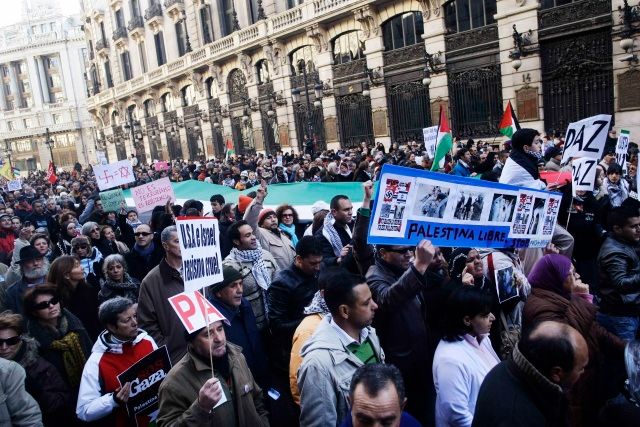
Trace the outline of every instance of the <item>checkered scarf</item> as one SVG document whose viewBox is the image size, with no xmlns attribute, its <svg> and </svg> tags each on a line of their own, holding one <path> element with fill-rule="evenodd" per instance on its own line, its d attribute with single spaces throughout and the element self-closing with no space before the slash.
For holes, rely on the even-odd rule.
<svg viewBox="0 0 640 427">
<path fill-rule="evenodd" d="M 257 283 L 262 289 L 266 290 L 271 282 L 271 276 L 265 263 L 263 258 L 262 249 L 260 248 L 252 250 L 239 250 L 235 247 L 230 251 L 233 257 L 240 262 L 252 263 L 251 271 Z"/>
<path fill-rule="evenodd" d="M 340 257 L 341 249 L 342 251 L 343 245 L 341 239 L 335 227 L 335 223 L 336 221 L 330 211 L 325 217 L 322 231 L 322 235 L 329 241 L 336 257 Z M 351 235 L 351 231 L 347 226 L 345 228 L 348 234 Z"/>
</svg>

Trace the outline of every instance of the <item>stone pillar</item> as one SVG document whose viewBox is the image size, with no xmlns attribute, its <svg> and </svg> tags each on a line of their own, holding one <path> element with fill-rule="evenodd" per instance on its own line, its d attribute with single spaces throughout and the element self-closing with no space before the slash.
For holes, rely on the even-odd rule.
<svg viewBox="0 0 640 427">
<path fill-rule="evenodd" d="M 11 62 L 9 65 L 9 70 L 10 82 L 11 94 L 13 95 L 14 105 L 14 109 L 21 108 L 21 101 L 20 103 L 21 96 L 18 88 L 18 84 L 17 75 L 15 67 L 15 63 Z"/>
<path fill-rule="evenodd" d="M 382 142 L 386 147 L 390 147 L 390 129 L 389 118 L 386 95 L 386 88 L 381 78 L 380 84 L 370 85 L 370 91 L 373 131 L 376 144 Z M 375 30 L 370 31 L 370 36 L 365 41 L 365 49 L 366 63 L 367 67 L 382 75 L 383 71 L 384 61 L 383 57 L 384 47 L 380 28 L 376 26 Z"/>
<path fill-rule="evenodd" d="M 37 66 L 38 70 L 38 76 L 39 78 L 37 84 L 39 84 L 41 89 L 43 103 L 47 103 L 47 104 L 51 102 L 50 96 L 49 87 L 44 66 L 44 60 L 42 56 L 38 56 L 40 57 L 36 57 Z"/>
<path fill-rule="evenodd" d="M 0 78 L 0 107 L 2 111 L 6 111 L 7 110 L 7 106 L 5 90 L 4 85 L 5 87 L 4 79 L 1 75 Z"/>
<path fill-rule="evenodd" d="M 28 68 L 29 80 L 31 88 L 31 94 L 33 101 L 33 106 L 37 108 L 42 106 L 43 102 L 43 98 L 42 89 L 40 85 L 40 80 L 37 65 L 38 57 L 29 56 L 25 58 Z M 1 95 L 0 98 L 4 98 Z"/>
<path fill-rule="evenodd" d="M 321 125 L 324 127 L 323 131 L 328 149 L 340 149 L 340 144 L 337 132 L 336 103 L 333 91 L 333 55 L 327 44 L 326 46 L 321 46 L 320 51 L 316 48 L 315 57 L 316 66 L 321 82 L 329 84 L 332 89 L 323 95 L 321 109 L 322 107 L 324 121 Z M 311 94 L 315 82 L 309 82 L 311 86 L 310 91 Z M 312 109 L 314 107 L 312 102 Z"/>
<path fill-rule="evenodd" d="M 205 152 L 205 156 L 207 159 L 215 155 L 213 144 L 213 132 L 211 124 L 209 119 L 210 113 L 208 104 L 208 100 L 206 98 L 198 101 L 201 117 L 200 121 L 201 133 L 202 141 L 204 142 Z"/>
<path fill-rule="evenodd" d="M 442 63 L 439 67 L 439 73 L 430 73 L 431 82 L 429 86 L 429 96 L 431 117 L 436 119 L 431 121 L 433 125 L 437 125 L 439 121 L 439 115 L 440 105 L 445 105 L 447 108 L 446 115 L 451 122 L 451 112 L 449 107 L 448 78 L 445 62 L 445 53 L 446 49 L 445 42 L 445 33 L 444 14 L 441 9 L 433 9 L 425 21 L 423 38 L 426 52 L 431 55 L 435 55 L 439 52 L 444 52 L 439 56 Z"/>
</svg>

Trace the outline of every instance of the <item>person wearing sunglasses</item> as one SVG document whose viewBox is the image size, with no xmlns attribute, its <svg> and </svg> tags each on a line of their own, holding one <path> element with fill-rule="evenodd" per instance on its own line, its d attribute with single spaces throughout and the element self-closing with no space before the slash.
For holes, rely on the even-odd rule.
<svg viewBox="0 0 640 427">
<path fill-rule="evenodd" d="M 146 224 L 142 224 L 137 227 L 134 232 L 135 242 L 130 252 L 125 255 L 125 262 L 130 266 L 129 275 L 141 282 L 147 274 L 156 266 L 158 265 L 164 256 L 164 252 L 160 240 L 155 238 L 150 226 Z"/>
<path fill-rule="evenodd" d="M 91 352 L 92 342 L 82 322 L 73 314 L 61 306 L 60 298 L 57 289 L 52 285 L 44 285 L 29 289 L 24 298 L 24 304 L 29 334 L 35 338 L 40 345 L 40 354 L 58 370 L 75 395 L 77 394 L 84 365 Z"/>
<path fill-rule="evenodd" d="M 102 276 L 101 267 L 103 256 L 99 249 L 92 246 L 88 237 L 80 235 L 71 240 L 72 248 L 72 255 L 77 257 L 84 271 L 85 277 L 89 283 L 96 284 Z"/>
<path fill-rule="evenodd" d="M 24 368 L 26 374 L 25 383 L 25 389 L 36 401 L 40 407 L 44 425 L 53 425 L 57 422 L 60 426 L 72 421 L 74 416 L 73 399 L 70 389 L 54 366 L 39 355 L 38 350 L 38 344 L 35 339 L 28 335 L 24 329 L 24 318 L 20 315 L 6 311 L 0 314 L 0 358 L 16 362 Z"/>
</svg>

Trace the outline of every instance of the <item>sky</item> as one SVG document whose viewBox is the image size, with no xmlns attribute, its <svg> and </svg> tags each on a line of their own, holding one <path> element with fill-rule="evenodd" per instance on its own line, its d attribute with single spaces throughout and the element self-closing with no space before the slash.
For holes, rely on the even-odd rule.
<svg viewBox="0 0 640 427">
<path fill-rule="evenodd" d="M 0 0 L 1 4 L 0 23 L 0 27 L 7 26 L 20 21 L 22 8 L 24 4 L 32 0 Z M 71 15 L 80 12 L 80 0 L 47 0 L 52 2 L 55 1 L 60 5 L 63 12 L 65 14 Z"/>
</svg>

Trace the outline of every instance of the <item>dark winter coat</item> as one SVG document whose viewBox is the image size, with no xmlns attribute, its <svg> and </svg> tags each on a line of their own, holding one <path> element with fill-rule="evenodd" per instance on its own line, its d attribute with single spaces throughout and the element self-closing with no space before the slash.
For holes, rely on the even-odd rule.
<svg viewBox="0 0 640 427">
<path fill-rule="evenodd" d="M 100 281 L 100 286 L 101 288 L 98 294 L 98 305 L 108 300 L 119 296 L 131 299 L 135 303 L 137 303 L 139 294 L 140 282 L 136 279 L 132 277 L 127 273 L 124 273 L 122 282 L 118 283 L 107 277 Z"/>
<path fill-rule="evenodd" d="M 133 246 L 130 252 L 125 255 L 125 260 L 127 263 L 129 275 L 141 282 L 150 271 L 159 264 L 165 255 L 164 250 L 159 240 L 154 238 L 153 244 L 155 245 L 153 250 L 148 257 L 144 257 L 137 252 L 135 246 Z"/>
<path fill-rule="evenodd" d="M 606 239 L 601 248 L 597 259 L 600 269 L 600 278 L 598 288 L 598 292 L 601 299 L 600 308 L 603 313 L 618 316 L 640 316 L 640 260 L 634 247 L 611 236 Z"/>
</svg>

